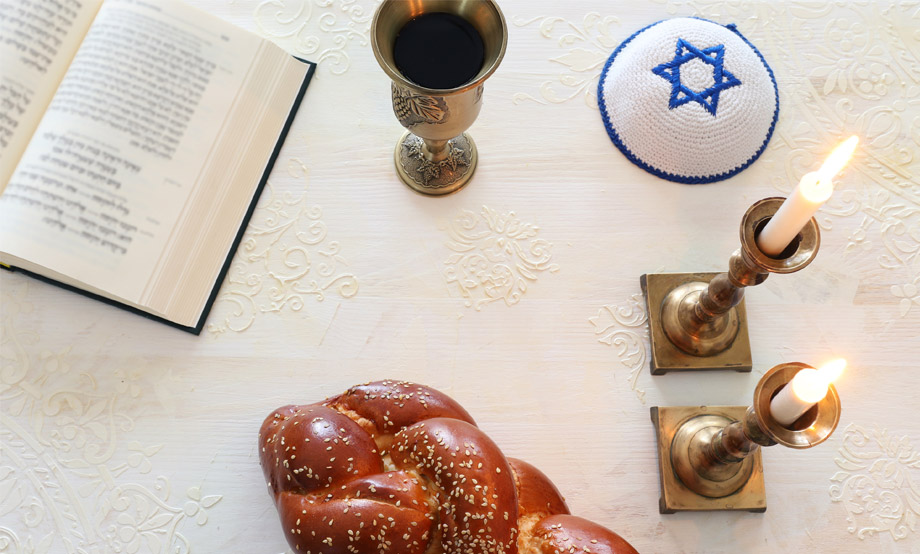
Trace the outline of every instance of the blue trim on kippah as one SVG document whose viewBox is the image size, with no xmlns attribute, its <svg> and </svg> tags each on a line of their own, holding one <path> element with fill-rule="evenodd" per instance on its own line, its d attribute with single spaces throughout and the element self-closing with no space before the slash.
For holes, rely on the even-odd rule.
<svg viewBox="0 0 920 554">
<path fill-rule="evenodd" d="M 777 83 L 772 70 L 758 49 L 738 31 L 735 24 L 730 24 L 723 26 L 733 32 L 747 44 L 756 54 L 766 69 L 773 84 L 776 103 L 772 121 L 767 134 L 762 144 L 755 154 L 746 162 L 737 168 L 715 175 L 694 177 L 675 174 L 660 170 L 646 163 L 631 152 L 621 140 L 616 130 L 612 127 L 603 94 L 603 85 L 610 67 L 617 56 L 624 47 L 639 35 L 652 27 L 669 20 L 665 19 L 651 24 L 637 31 L 621 43 L 614 51 L 608 59 L 601 73 L 597 91 L 598 104 L 606 131 L 613 142 L 629 161 L 646 171 L 654 175 L 667 180 L 687 184 L 703 184 L 715 182 L 730 178 L 748 167 L 761 156 L 772 137 L 779 115 L 779 100 Z M 718 23 L 707 19 L 694 17 L 696 19 L 722 26 Z"/>
</svg>

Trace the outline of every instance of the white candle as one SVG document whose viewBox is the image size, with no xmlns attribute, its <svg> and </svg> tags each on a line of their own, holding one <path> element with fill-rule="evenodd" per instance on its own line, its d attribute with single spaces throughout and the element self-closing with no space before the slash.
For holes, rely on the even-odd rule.
<svg viewBox="0 0 920 554">
<path fill-rule="evenodd" d="M 830 197 L 833 191 L 833 178 L 848 162 L 858 143 L 858 137 L 852 136 L 834 150 L 818 171 L 804 175 L 796 188 L 766 225 L 757 238 L 757 245 L 767 255 L 776 256 L 783 252 L 814 214 Z"/>
<path fill-rule="evenodd" d="M 837 359 L 826 364 L 819 369 L 805 368 L 799 371 L 794 377 L 791 382 L 784 386 L 772 400 L 770 406 L 770 412 L 773 418 L 782 425 L 787 427 L 794 422 L 812 407 L 826 396 L 829 386 L 842 372 L 846 365 L 846 361 L 842 359 Z"/>
</svg>

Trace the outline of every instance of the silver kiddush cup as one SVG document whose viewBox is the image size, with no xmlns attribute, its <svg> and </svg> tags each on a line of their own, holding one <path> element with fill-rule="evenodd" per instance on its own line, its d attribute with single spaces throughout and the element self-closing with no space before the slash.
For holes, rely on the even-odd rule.
<svg viewBox="0 0 920 554">
<path fill-rule="evenodd" d="M 398 175 L 411 188 L 423 194 L 437 196 L 455 192 L 467 184 L 474 172 L 478 159 L 477 149 L 472 139 L 465 131 L 475 120 L 481 109 L 484 81 L 495 71 L 505 54 L 508 34 L 505 18 L 493 0 L 383 0 L 374 16 L 371 29 L 371 42 L 376 59 L 392 81 L 392 103 L 399 122 L 408 130 L 396 146 L 395 163 Z M 463 85 L 448 89 L 430 89 L 408 80 L 397 68 L 394 58 L 394 46 L 398 33 L 410 20 L 423 14 L 440 12 L 457 15 L 471 24 L 480 33 L 484 47 L 484 64 L 476 75 Z"/>
</svg>

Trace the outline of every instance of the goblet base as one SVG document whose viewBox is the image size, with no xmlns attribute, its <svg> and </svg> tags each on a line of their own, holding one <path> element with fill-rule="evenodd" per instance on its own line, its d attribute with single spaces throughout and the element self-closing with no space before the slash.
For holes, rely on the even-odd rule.
<svg viewBox="0 0 920 554">
<path fill-rule="evenodd" d="M 443 150 L 435 155 L 430 155 L 423 139 L 407 131 L 397 145 L 395 152 L 395 164 L 398 175 L 405 184 L 417 192 L 431 196 L 439 196 L 452 193 L 462 188 L 468 183 L 474 172 L 478 161 L 477 149 L 471 137 L 466 132 L 447 141 Z"/>
</svg>

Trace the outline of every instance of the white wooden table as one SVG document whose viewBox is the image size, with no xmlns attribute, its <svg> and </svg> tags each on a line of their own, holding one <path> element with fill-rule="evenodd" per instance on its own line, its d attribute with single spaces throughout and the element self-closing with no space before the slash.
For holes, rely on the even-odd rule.
<svg viewBox="0 0 920 554">
<path fill-rule="evenodd" d="M 387 377 L 412 380 L 441 389 L 462 403 L 505 452 L 541 467 L 563 491 L 574 513 L 607 525 L 644 552 L 920 552 L 920 371 L 920 14 L 916 2 L 775 4 L 771 2 L 503 0 L 511 38 L 504 63 L 486 85 L 483 111 L 471 131 L 482 156 L 472 184 L 459 194 L 437 200 L 417 195 L 397 181 L 391 155 L 402 130 L 391 111 L 388 80 L 373 58 L 368 39 L 373 0 L 193 0 L 195 4 L 276 41 L 291 52 L 321 63 L 205 329 L 199 338 L 16 274 L 1 273 L 0 418 L 0 553 L 285 552 L 286 546 L 257 462 L 256 436 L 260 422 L 277 405 L 314 402 L 360 382 Z M 780 121 L 768 149 L 751 168 L 720 184 L 689 186 L 658 180 L 630 164 L 608 141 L 593 96 L 603 61 L 624 38 L 653 21 L 681 14 L 734 23 L 760 49 L 776 73 L 781 97 Z M 645 271 L 722 271 L 736 246 L 741 214 L 758 198 L 784 194 L 841 139 L 855 132 L 863 144 L 833 199 L 819 213 L 822 249 L 812 266 L 792 276 L 775 276 L 746 294 L 755 367 L 751 374 L 699 373 L 653 377 L 648 372 L 647 334 L 638 278 Z M 749 404 L 759 375 L 781 361 L 818 363 L 832 355 L 846 356 L 851 367 L 838 384 L 844 411 L 836 434 L 814 450 L 765 449 L 767 513 L 659 513 L 655 441 L 648 410 L 653 405 Z"/>
</svg>

